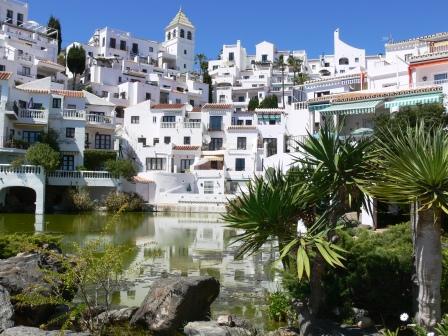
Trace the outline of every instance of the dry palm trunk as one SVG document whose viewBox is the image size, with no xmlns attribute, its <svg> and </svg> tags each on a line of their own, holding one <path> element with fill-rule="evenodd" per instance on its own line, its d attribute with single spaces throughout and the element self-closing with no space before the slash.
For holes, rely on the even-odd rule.
<svg viewBox="0 0 448 336">
<path fill-rule="evenodd" d="M 441 297 L 440 288 L 442 273 L 441 234 L 441 219 L 440 212 L 436 210 L 430 209 L 428 210 L 421 210 L 417 211 L 416 225 L 414 227 L 414 244 L 415 262 L 416 278 L 418 286 L 418 309 L 416 317 L 417 323 L 423 326 L 429 330 L 431 330 L 441 318 Z"/>
</svg>

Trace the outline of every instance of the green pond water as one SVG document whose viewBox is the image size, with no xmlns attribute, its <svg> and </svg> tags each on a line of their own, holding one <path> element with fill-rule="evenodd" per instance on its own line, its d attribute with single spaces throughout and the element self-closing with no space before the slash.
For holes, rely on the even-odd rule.
<svg viewBox="0 0 448 336">
<path fill-rule="evenodd" d="M 105 237 L 115 244 L 131 247 L 133 251 L 126 257 L 126 265 L 130 271 L 127 276 L 131 284 L 127 290 L 116 294 L 113 301 L 117 304 L 133 306 L 139 305 L 146 295 L 153 281 L 164 273 L 182 275 L 210 275 L 216 277 L 221 282 L 221 293 L 212 306 L 212 315 L 231 314 L 251 320 L 258 329 L 270 330 L 276 327 L 267 317 L 266 293 L 279 287 L 272 277 L 271 264 L 275 257 L 273 246 L 265 246 L 259 254 L 235 261 L 236 244 L 231 244 L 237 232 L 227 228 L 218 215 L 210 214 L 199 214 L 187 215 L 181 214 L 163 215 L 147 213 L 129 213 L 121 216 L 118 222 L 112 224 Z M 111 216 L 101 213 L 87 214 L 57 214 L 38 216 L 27 214 L 0 214 L 0 233 L 27 232 L 36 232 L 55 233 L 63 236 L 63 247 L 66 252 L 70 252 L 73 241 L 82 244 L 98 237 L 104 230 L 105 225 L 111 222 Z"/>
</svg>

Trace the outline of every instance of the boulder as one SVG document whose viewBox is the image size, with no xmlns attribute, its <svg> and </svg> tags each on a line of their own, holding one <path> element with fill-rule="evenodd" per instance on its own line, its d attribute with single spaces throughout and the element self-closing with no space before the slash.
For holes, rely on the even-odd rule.
<svg viewBox="0 0 448 336">
<path fill-rule="evenodd" d="M 251 332 L 246 329 L 238 327 L 231 327 L 219 325 L 217 322 L 211 321 L 198 321 L 194 322 L 190 322 L 184 327 L 184 331 L 185 335 L 190 336 L 250 336 Z"/>
<path fill-rule="evenodd" d="M 298 328 L 288 327 L 283 327 L 273 331 L 267 333 L 267 336 L 301 336 L 300 331 Z"/>
<path fill-rule="evenodd" d="M 370 317 L 364 316 L 365 317 L 361 317 L 357 323 L 358 328 L 363 329 L 365 329 L 373 327 L 374 324 L 372 319 Z"/>
<path fill-rule="evenodd" d="M 60 336 L 61 334 L 65 336 L 88 336 L 91 334 L 81 332 L 65 331 L 62 334 L 60 330 L 53 331 L 49 331 L 38 329 L 40 328 L 18 326 L 20 327 L 15 327 L 7 329 L 0 334 L 2 336 Z"/>
<path fill-rule="evenodd" d="M 128 307 L 124 308 L 115 310 L 112 310 L 108 312 L 104 312 L 98 315 L 97 319 L 100 324 L 113 325 L 127 323 L 130 321 L 134 313 L 137 311 L 138 307 Z"/>
<path fill-rule="evenodd" d="M 210 315 L 210 306 L 219 294 L 220 286 L 219 282 L 215 278 L 203 276 L 205 277 L 179 277 L 161 278 L 154 282 L 150 290 L 139 309 L 135 312 L 131 320 L 131 324 L 138 324 L 144 326 L 158 335 L 172 335 L 186 323 L 196 321 L 207 320 Z"/>
<path fill-rule="evenodd" d="M 9 292 L 3 287 L 0 284 L 0 332 L 1 332 L 6 329 L 14 326 L 14 323 L 13 318 L 14 312 L 13 305 L 11 304 Z"/>
</svg>

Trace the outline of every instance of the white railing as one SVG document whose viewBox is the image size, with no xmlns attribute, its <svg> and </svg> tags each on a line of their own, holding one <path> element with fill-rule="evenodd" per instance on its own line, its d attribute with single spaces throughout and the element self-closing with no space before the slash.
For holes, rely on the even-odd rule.
<svg viewBox="0 0 448 336">
<path fill-rule="evenodd" d="M 20 108 L 18 117 L 22 119 L 30 119 L 38 121 L 46 121 L 47 117 L 47 110 L 29 109 L 21 109 Z"/>
<path fill-rule="evenodd" d="M 85 112 L 84 110 L 70 109 L 64 109 L 62 112 L 62 114 L 63 118 L 74 119 L 85 119 Z"/>
<path fill-rule="evenodd" d="M 0 164 L 0 173 L 4 173 L 5 174 L 9 173 L 26 174 L 40 174 L 41 172 L 41 168 L 40 166 L 28 165 L 15 166 L 8 164 Z"/>
<path fill-rule="evenodd" d="M 112 179 L 114 178 L 111 173 L 110 173 L 106 171 L 71 171 L 57 170 L 55 171 L 47 174 L 48 177 L 56 178 L 71 179 L 80 179 L 84 178 L 93 179 Z"/>
<path fill-rule="evenodd" d="M 94 123 L 108 124 L 112 124 L 112 117 L 108 116 L 93 114 L 87 114 L 87 122 Z"/>
<path fill-rule="evenodd" d="M 200 122 L 184 122 L 183 125 L 184 128 L 200 128 L 201 124 Z"/>
<path fill-rule="evenodd" d="M 176 122 L 161 122 L 161 128 L 176 128 Z"/>
<path fill-rule="evenodd" d="M 308 109 L 308 104 L 305 100 L 304 102 L 298 102 L 294 103 L 294 109 L 297 110 Z"/>
</svg>

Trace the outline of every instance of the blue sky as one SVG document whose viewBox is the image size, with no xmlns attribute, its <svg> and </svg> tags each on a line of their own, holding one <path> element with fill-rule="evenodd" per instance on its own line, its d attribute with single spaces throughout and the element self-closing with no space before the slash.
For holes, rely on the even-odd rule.
<svg viewBox="0 0 448 336">
<path fill-rule="evenodd" d="M 131 32 L 136 36 L 161 41 L 163 37 L 163 30 L 181 6 L 197 28 L 196 52 L 203 52 L 210 58 L 216 58 L 222 44 L 233 44 L 239 38 L 249 52 L 253 52 L 255 43 L 265 40 L 275 43 L 279 50 L 293 50 L 306 49 L 310 57 L 316 57 L 322 53 L 332 53 L 332 33 L 339 26 L 343 40 L 357 47 L 365 48 L 370 55 L 383 52 L 385 40 L 391 35 L 395 40 L 404 39 L 448 30 L 446 17 L 448 10 L 448 0 L 427 0 L 423 1 L 409 0 L 361 0 L 339 1 L 323 0 L 319 1 L 287 0 L 275 1 L 257 0 L 157 0 L 29 0 L 30 8 L 30 18 L 45 24 L 51 14 L 60 18 L 63 29 L 63 45 L 76 41 L 86 42 L 96 28 L 107 26 Z"/>
</svg>

